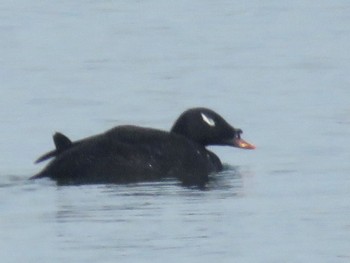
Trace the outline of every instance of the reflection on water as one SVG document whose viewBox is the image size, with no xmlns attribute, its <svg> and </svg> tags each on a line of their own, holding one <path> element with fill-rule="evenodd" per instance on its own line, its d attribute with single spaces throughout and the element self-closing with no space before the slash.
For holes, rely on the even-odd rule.
<svg viewBox="0 0 350 263">
<path fill-rule="evenodd" d="M 200 248 L 217 231 L 211 228 L 212 222 L 226 220 L 224 214 L 228 212 L 221 204 L 243 193 L 243 181 L 244 176 L 239 167 L 226 167 L 225 171 L 212 177 L 207 187 L 203 189 L 184 187 L 177 181 L 173 179 L 164 180 L 159 182 L 152 182 L 117 185 L 53 186 L 56 190 L 50 205 L 56 206 L 52 209 L 52 215 L 46 215 L 43 224 L 54 224 L 55 234 L 51 238 L 64 251 L 71 253 L 82 251 L 92 256 L 112 249 L 111 254 L 118 259 L 125 257 L 131 257 L 135 259 L 150 258 L 150 252 L 161 257 L 165 253 L 175 256 L 177 249 L 184 250 L 190 246 L 193 251 Z M 42 183 L 31 180 L 31 184 L 37 185 Z M 220 228 L 216 234 L 220 234 Z"/>
<path fill-rule="evenodd" d="M 117 185 L 56 186 L 55 182 L 46 179 L 34 181 L 15 176 L 3 176 L 4 182 L 1 187 L 6 193 L 6 198 L 1 198 L 7 205 L 2 207 L 2 212 L 7 215 L 2 217 L 1 222 L 4 229 L 17 229 L 11 232 L 11 238 L 5 247 L 19 241 L 24 231 L 27 236 L 25 240 L 36 239 L 38 243 L 49 251 L 63 251 L 59 254 L 53 253 L 60 258 L 67 254 L 74 257 L 76 253 L 84 252 L 83 258 L 88 255 L 95 259 L 96 254 L 104 253 L 110 249 L 115 250 L 110 254 L 118 259 L 131 255 L 135 260 L 145 253 L 148 258 L 151 251 L 160 255 L 165 252 L 176 253 L 176 249 L 185 249 L 192 243 L 205 242 L 213 233 L 207 223 L 220 219 L 225 211 L 222 206 L 217 206 L 216 200 L 229 200 L 242 193 L 244 175 L 239 171 L 239 167 L 228 167 L 222 173 L 212 176 L 208 186 L 204 189 L 184 187 L 174 179 L 153 182 Z M 26 206 L 18 207 L 19 203 Z M 45 238 L 38 239 L 42 234 Z M 18 212 L 12 213 L 13 209 Z"/>
<path fill-rule="evenodd" d="M 174 179 L 168 179 L 157 182 L 146 182 L 117 185 L 112 185 L 62 186 L 57 188 L 56 199 L 58 208 L 56 218 L 60 222 L 78 221 L 82 219 L 89 219 L 93 220 L 97 212 L 105 213 L 106 217 L 98 220 L 107 221 L 124 221 L 131 217 L 136 216 L 146 217 L 152 215 L 158 211 L 159 213 L 160 206 L 164 205 L 174 198 L 174 205 L 176 206 L 176 199 L 182 199 L 186 200 L 187 204 L 193 204 L 200 201 L 206 196 L 208 191 L 214 191 L 217 198 L 230 198 L 238 195 L 242 195 L 243 191 L 242 173 L 240 172 L 238 167 L 227 166 L 225 170 L 218 174 L 213 174 L 205 188 L 191 187 L 183 187 L 180 182 Z M 75 198 L 77 190 L 81 194 L 83 198 Z M 118 217 L 114 215 L 115 211 L 118 211 Z M 135 210 L 137 214 L 130 215 Z M 114 216 L 109 217 L 110 212 Z"/>
</svg>

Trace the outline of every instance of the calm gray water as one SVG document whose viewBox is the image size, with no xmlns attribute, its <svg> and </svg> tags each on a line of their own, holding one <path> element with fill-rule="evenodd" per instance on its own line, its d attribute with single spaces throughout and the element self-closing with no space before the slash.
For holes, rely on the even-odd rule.
<svg viewBox="0 0 350 263">
<path fill-rule="evenodd" d="M 0 255 L 1 262 L 276 262 L 350 262 L 350 77 L 350 4 L 349 0 L 289 1 L 158 1 L 50 1 L 4 0 L 0 4 Z M 26 180 L 44 166 L 32 163 L 40 155 L 53 147 L 51 135 L 59 130 L 74 140 L 98 133 L 120 124 L 133 124 L 168 129 L 183 110 L 194 106 L 206 106 L 219 112 L 232 124 L 244 130 L 244 138 L 258 146 L 255 151 L 244 151 L 227 147 L 213 147 L 215 151 L 227 165 L 227 170 L 214 176 L 205 191 L 183 187 L 174 180 L 151 183 L 70 187 L 58 187 L 50 180 L 32 181 Z"/>
</svg>

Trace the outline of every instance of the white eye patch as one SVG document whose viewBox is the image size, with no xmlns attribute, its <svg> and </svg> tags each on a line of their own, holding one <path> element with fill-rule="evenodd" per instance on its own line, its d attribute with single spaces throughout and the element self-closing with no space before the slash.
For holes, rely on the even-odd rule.
<svg viewBox="0 0 350 263">
<path fill-rule="evenodd" d="M 201 113 L 202 120 L 203 119 L 209 126 L 213 127 L 215 126 L 215 122 L 214 120 L 203 113 Z"/>
</svg>

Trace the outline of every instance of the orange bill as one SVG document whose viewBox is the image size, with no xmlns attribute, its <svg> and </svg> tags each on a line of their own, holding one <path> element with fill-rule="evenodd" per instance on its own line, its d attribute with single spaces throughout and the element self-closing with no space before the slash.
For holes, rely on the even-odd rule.
<svg viewBox="0 0 350 263">
<path fill-rule="evenodd" d="M 255 149 L 256 147 L 254 145 L 247 142 L 242 139 L 238 138 L 235 138 L 233 142 L 233 146 L 236 147 L 244 149 Z"/>
</svg>

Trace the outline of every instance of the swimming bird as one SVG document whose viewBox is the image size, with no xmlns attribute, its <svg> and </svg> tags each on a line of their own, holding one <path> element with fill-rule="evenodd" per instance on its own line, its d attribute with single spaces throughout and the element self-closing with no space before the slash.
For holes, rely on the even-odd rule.
<svg viewBox="0 0 350 263">
<path fill-rule="evenodd" d="M 205 108 L 194 108 L 184 111 L 173 125 L 170 131 L 164 131 L 156 129 L 129 125 L 118 126 L 98 135 L 73 142 L 68 137 L 61 133 L 55 133 L 53 138 L 56 148 L 40 157 L 36 163 L 53 158 L 44 169 L 30 179 L 49 177 L 61 185 L 125 183 L 155 180 L 168 177 L 178 178 L 185 185 L 204 185 L 208 180 L 209 174 L 221 171 L 223 167 L 219 157 L 205 147 L 212 145 L 223 145 L 236 147 L 244 149 L 255 149 L 255 146 L 241 139 L 242 130 L 234 127 L 229 124 L 218 114 L 212 110 Z"/>
</svg>

